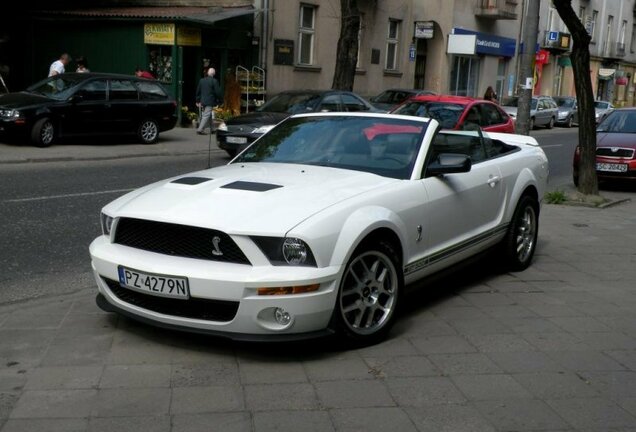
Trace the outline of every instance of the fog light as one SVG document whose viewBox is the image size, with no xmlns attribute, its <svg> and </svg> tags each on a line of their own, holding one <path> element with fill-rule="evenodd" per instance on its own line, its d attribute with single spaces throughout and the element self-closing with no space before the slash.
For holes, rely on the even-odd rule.
<svg viewBox="0 0 636 432">
<path fill-rule="evenodd" d="M 288 312 L 281 308 L 276 308 L 274 314 L 277 323 L 284 326 L 288 325 L 291 321 L 291 316 Z"/>
</svg>

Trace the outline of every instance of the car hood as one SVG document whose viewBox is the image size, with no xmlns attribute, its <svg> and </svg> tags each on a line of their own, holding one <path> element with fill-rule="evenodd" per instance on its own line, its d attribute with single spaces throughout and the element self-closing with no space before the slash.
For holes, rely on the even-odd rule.
<svg viewBox="0 0 636 432">
<path fill-rule="evenodd" d="M 230 126 L 245 125 L 253 125 L 257 126 L 270 125 L 275 125 L 291 115 L 290 113 L 268 112 L 254 112 L 238 116 L 226 121 L 226 125 Z"/>
<path fill-rule="evenodd" d="M 178 178 L 200 177 L 213 179 L 196 185 L 175 183 L 175 178 L 156 183 L 125 195 L 106 206 L 104 210 L 107 214 L 117 217 L 129 217 L 216 229 L 233 234 L 255 234 L 275 236 L 283 235 L 295 226 L 320 211 L 348 199 L 399 181 L 364 172 L 306 165 L 267 163 L 252 163 L 248 164 L 233 164 L 185 175 Z"/>
<path fill-rule="evenodd" d="M 14 109 L 27 108 L 36 105 L 40 105 L 55 102 L 54 100 L 47 97 L 31 93 L 23 92 L 18 93 L 11 93 L 0 96 L 0 106 L 9 109 Z"/>
<path fill-rule="evenodd" d="M 613 147 L 632 148 L 632 149 L 636 148 L 635 134 L 629 133 L 615 133 L 597 132 L 597 147 Z"/>
</svg>

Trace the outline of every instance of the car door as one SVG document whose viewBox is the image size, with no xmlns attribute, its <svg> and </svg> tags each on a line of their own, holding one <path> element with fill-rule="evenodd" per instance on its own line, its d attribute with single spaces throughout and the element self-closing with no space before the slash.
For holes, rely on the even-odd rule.
<svg viewBox="0 0 636 432">
<path fill-rule="evenodd" d="M 483 131 L 508 133 L 513 132 L 511 126 L 509 116 L 503 114 L 496 106 L 488 103 L 480 103 L 478 105 L 481 112 L 482 124 Z"/>
<path fill-rule="evenodd" d="M 61 117 L 61 133 L 65 135 L 102 133 L 108 131 L 108 126 L 106 121 L 107 115 L 107 81 L 104 79 L 91 80 L 82 85 L 70 98 L 68 102 L 67 113 Z"/>
<path fill-rule="evenodd" d="M 537 108 L 537 112 L 535 121 L 535 125 L 544 125 L 548 123 L 549 121 L 549 112 L 548 108 L 544 99 L 539 99 L 538 101 Z"/>
<path fill-rule="evenodd" d="M 428 153 L 426 165 L 431 163 L 442 153 L 464 154 L 470 156 L 473 163 L 469 172 L 431 176 L 427 176 L 425 167 L 422 181 L 428 200 L 422 206 L 427 234 L 425 255 L 429 258 L 428 267 L 432 272 L 449 264 L 460 260 L 486 244 L 501 228 L 501 220 L 503 213 L 505 192 L 497 159 L 487 159 L 480 132 L 466 131 L 440 131 L 434 138 Z"/>
<path fill-rule="evenodd" d="M 124 133 L 135 132 L 141 120 L 143 113 L 139 98 L 138 91 L 131 80 L 125 79 L 110 79 L 108 93 L 108 108 L 109 114 L 108 118 L 112 132 L 119 133 Z"/>
</svg>

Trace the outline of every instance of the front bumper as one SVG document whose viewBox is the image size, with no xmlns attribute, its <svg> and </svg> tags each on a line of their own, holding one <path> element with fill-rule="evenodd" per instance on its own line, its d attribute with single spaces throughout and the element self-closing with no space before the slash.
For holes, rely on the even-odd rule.
<svg viewBox="0 0 636 432">
<path fill-rule="evenodd" d="M 90 247 L 93 269 L 98 288 L 98 303 L 102 309 L 119 313 L 154 325 L 200 333 L 214 334 L 242 340 L 254 340 L 269 339 L 292 340 L 327 334 L 337 295 L 340 267 L 315 268 L 311 267 L 276 267 L 269 265 L 244 265 L 162 255 L 111 243 L 107 237 L 102 236 L 93 241 Z M 149 273 L 188 277 L 191 299 L 203 302 L 230 304 L 236 305 L 236 312 L 218 318 L 204 319 L 176 315 L 166 308 L 164 299 L 162 309 L 152 306 L 156 297 L 149 294 L 135 294 L 148 297 L 149 302 L 128 300 L 121 292 L 130 290 L 117 286 L 119 265 Z M 320 284 L 319 290 L 310 293 L 289 295 L 257 295 L 258 287 L 275 287 L 305 285 Z M 273 311 L 281 307 L 293 317 L 286 327 L 276 322 Z M 182 302 L 186 301 L 175 299 L 167 301 Z"/>
<path fill-rule="evenodd" d="M 263 134 L 243 133 L 237 133 L 217 130 L 217 143 L 218 147 L 224 150 L 233 152 L 237 154 L 242 151 L 262 135 Z M 233 140 L 236 142 L 229 142 Z"/>
</svg>

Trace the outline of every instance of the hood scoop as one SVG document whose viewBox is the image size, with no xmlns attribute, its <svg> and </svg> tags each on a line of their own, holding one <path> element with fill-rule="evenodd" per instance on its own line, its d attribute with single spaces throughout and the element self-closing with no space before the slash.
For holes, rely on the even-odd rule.
<svg viewBox="0 0 636 432">
<path fill-rule="evenodd" d="M 196 185 L 209 181 L 214 180 L 210 178 L 200 177 L 183 177 L 172 181 L 171 183 L 179 184 L 192 185 Z"/>
<path fill-rule="evenodd" d="M 230 183 L 223 186 L 221 188 L 233 189 L 258 192 L 263 192 L 283 187 L 282 185 L 277 185 L 273 184 L 252 182 L 242 181 L 235 181 L 237 182 Z"/>
</svg>

